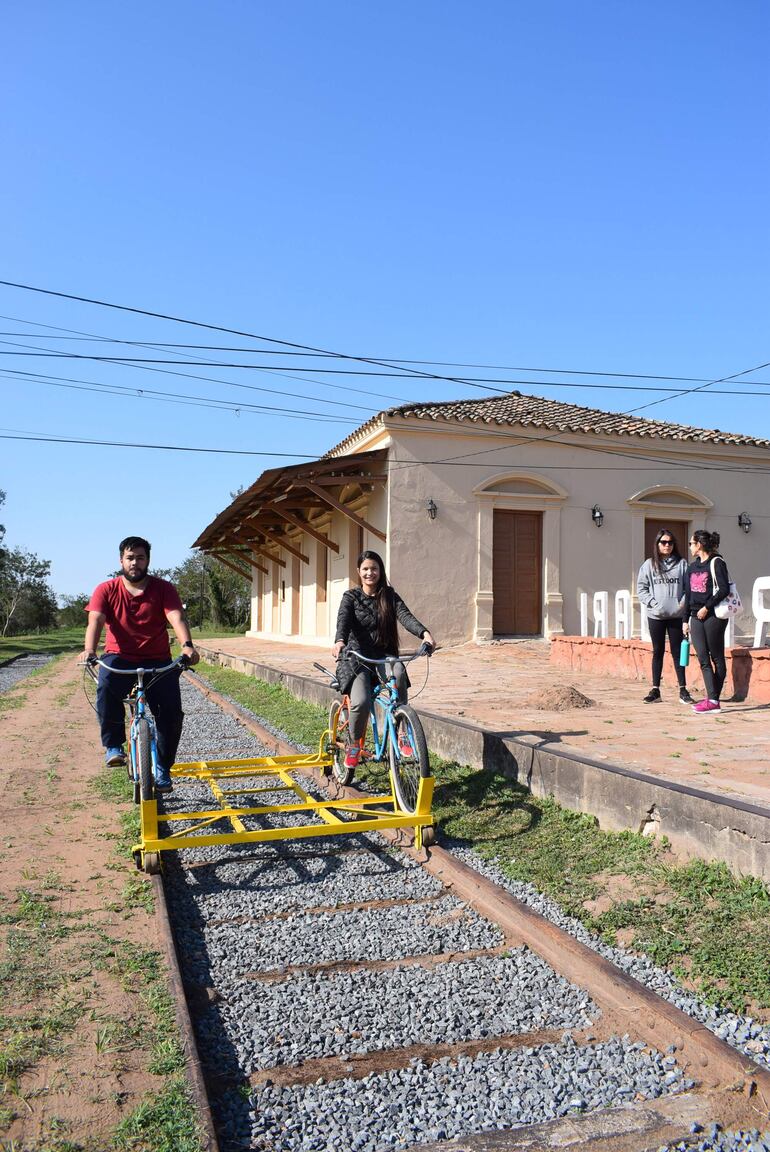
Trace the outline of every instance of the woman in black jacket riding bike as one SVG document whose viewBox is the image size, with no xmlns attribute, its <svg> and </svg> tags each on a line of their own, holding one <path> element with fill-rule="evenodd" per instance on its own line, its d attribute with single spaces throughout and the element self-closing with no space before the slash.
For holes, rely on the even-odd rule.
<svg viewBox="0 0 770 1152">
<path fill-rule="evenodd" d="M 401 598 L 388 582 L 382 558 L 374 551 L 366 550 L 358 556 L 357 565 L 360 587 L 351 589 L 344 593 L 340 604 L 332 653 L 338 662 L 337 675 L 341 692 L 350 696 L 350 743 L 346 751 L 345 767 L 354 768 L 358 765 L 360 739 L 364 734 L 372 703 L 372 671 L 358 663 L 353 656 L 341 656 L 344 648 L 353 653 L 358 652 L 372 660 L 399 655 L 397 627 L 398 622 L 410 633 L 420 638 L 433 649 L 435 644 L 431 633 L 409 610 Z M 400 701 L 406 702 L 409 682 L 403 662 L 396 660 L 393 665 Z"/>
</svg>

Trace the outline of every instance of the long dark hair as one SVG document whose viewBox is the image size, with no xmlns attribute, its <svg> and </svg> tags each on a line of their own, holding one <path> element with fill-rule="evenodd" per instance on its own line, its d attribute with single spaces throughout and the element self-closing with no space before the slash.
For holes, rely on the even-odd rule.
<svg viewBox="0 0 770 1152">
<path fill-rule="evenodd" d="M 364 550 L 358 557 L 356 564 L 357 571 L 366 560 L 373 560 L 379 567 L 380 575 L 375 594 L 377 613 L 377 624 L 376 643 L 389 655 L 399 655 L 399 650 L 394 591 L 388 582 L 384 562 L 379 554 L 371 550 Z"/>
<path fill-rule="evenodd" d="M 671 558 L 677 562 L 681 560 L 678 544 L 675 534 L 666 528 L 661 528 L 656 536 L 651 561 L 653 568 L 656 572 L 660 572 L 660 560 L 659 543 L 663 536 L 668 536 L 673 542 L 673 546 L 670 554 Z"/>
<path fill-rule="evenodd" d="M 691 538 L 697 542 L 701 548 L 710 555 L 718 554 L 720 539 L 720 534 L 717 532 L 710 532 L 704 529 L 692 531 Z"/>
</svg>

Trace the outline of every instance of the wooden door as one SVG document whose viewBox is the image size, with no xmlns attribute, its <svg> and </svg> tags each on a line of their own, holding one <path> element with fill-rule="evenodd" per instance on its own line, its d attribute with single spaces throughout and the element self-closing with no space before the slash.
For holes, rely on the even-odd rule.
<svg viewBox="0 0 770 1152">
<path fill-rule="evenodd" d="M 495 509 L 493 515 L 493 634 L 500 635 L 535 636 L 542 634 L 542 514 L 538 512 L 521 512 Z"/>
</svg>

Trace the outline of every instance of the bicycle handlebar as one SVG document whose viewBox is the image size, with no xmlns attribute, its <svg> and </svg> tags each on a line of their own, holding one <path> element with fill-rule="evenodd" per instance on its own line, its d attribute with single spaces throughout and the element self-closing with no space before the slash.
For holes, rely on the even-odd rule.
<svg viewBox="0 0 770 1152">
<path fill-rule="evenodd" d="M 346 655 L 362 662 L 368 665 L 377 667 L 392 663 L 399 661 L 404 664 L 409 663 L 423 656 L 430 658 L 434 650 L 433 646 L 427 643 L 423 642 L 418 650 L 397 655 L 391 655 L 378 659 L 369 658 L 358 652 L 352 649 L 342 650 Z"/>
<path fill-rule="evenodd" d="M 182 671 L 188 670 L 190 666 L 189 659 L 186 655 L 182 654 L 167 665 L 153 668 L 147 668 L 139 666 L 127 669 L 114 667 L 98 657 L 90 657 L 85 661 L 80 661 L 79 664 L 87 668 L 92 672 L 95 666 L 100 666 L 113 673 L 136 676 L 138 673 L 155 675 L 164 674 L 178 667 Z"/>
<path fill-rule="evenodd" d="M 397 661 L 408 663 L 423 656 L 430 657 L 435 649 L 430 644 L 423 642 L 417 651 L 404 653 L 398 656 L 387 656 L 379 660 L 369 658 L 351 649 L 342 649 L 345 656 L 352 657 L 372 666 L 381 666 Z M 332 688 L 339 688 L 339 683 L 336 674 L 331 672 L 318 662 L 313 662 L 313 667 L 330 678 Z"/>
</svg>

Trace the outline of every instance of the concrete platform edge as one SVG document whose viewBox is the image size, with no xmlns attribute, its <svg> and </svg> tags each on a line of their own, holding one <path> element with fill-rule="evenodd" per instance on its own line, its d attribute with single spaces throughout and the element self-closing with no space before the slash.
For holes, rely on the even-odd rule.
<svg viewBox="0 0 770 1152">
<path fill-rule="evenodd" d="M 668 838 L 675 850 L 686 856 L 724 862 L 736 873 L 754 875 L 770 883 L 770 810 L 733 798 L 716 796 L 690 787 L 589 758 L 566 745 L 542 742 L 535 737 L 506 735 L 419 709 L 429 746 L 438 755 L 476 768 L 499 772 L 530 790 L 535 796 L 550 797 L 564 807 L 594 816 L 602 829 L 616 831 L 629 830 Z M 297 697 L 324 706 L 335 697 L 331 689 L 317 681 L 198 644 L 203 658 L 273 684 L 280 684 Z"/>
</svg>

